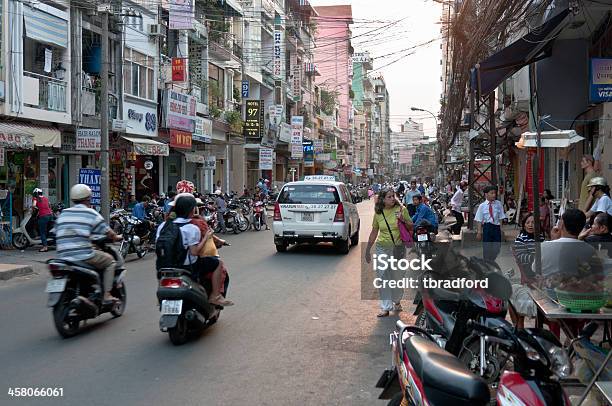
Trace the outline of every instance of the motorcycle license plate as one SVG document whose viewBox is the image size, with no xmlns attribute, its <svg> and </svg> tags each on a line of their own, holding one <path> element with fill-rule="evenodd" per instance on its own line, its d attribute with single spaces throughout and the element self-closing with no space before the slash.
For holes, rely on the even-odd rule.
<svg viewBox="0 0 612 406">
<path fill-rule="evenodd" d="M 62 292 L 66 289 L 65 288 L 67 282 L 67 278 L 54 279 L 56 278 L 48 280 L 45 292 L 50 293 L 57 293 Z"/>
<path fill-rule="evenodd" d="M 313 222 L 314 220 L 314 213 L 302 213 L 302 221 L 306 221 Z"/>
<path fill-rule="evenodd" d="M 418 234 L 417 237 L 417 241 L 419 242 L 428 241 L 428 235 L 426 234 Z"/>
<path fill-rule="evenodd" d="M 182 310 L 182 305 L 183 301 L 181 300 L 162 300 L 161 309 L 161 314 L 164 315 L 180 315 Z"/>
</svg>

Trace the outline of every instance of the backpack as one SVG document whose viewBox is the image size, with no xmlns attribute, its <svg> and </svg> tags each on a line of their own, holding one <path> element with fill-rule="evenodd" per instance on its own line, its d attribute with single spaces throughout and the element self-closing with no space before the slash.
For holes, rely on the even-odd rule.
<svg viewBox="0 0 612 406">
<path fill-rule="evenodd" d="M 177 224 L 170 220 L 168 220 L 163 226 L 156 241 L 156 270 L 158 271 L 163 268 L 184 268 L 184 262 L 187 256 L 187 248 L 184 247 L 183 243 L 182 234 L 180 230 L 181 227 L 190 223 Z"/>
</svg>

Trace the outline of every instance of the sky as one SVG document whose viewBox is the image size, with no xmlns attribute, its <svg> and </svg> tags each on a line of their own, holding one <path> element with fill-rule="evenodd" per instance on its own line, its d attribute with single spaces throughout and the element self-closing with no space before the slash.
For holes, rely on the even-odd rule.
<svg viewBox="0 0 612 406">
<path fill-rule="evenodd" d="M 374 60 L 374 70 L 382 73 L 385 79 L 390 97 L 390 123 L 393 131 L 400 131 L 400 125 L 410 117 L 424 124 L 425 135 L 435 136 L 435 122 L 430 114 L 410 111 L 410 107 L 414 106 L 428 110 L 437 115 L 440 109 L 441 77 L 440 23 L 441 9 L 439 4 L 431 0 L 311 0 L 312 6 L 351 4 L 355 23 L 352 26 L 353 37 L 352 44 L 355 52 L 369 51 Z M 401 51 L 411 47 L 435 39 L 433 43 L 415 48 L 414 53 L 394 62 L 396 60 L 412 51 Z"/>
</svg>

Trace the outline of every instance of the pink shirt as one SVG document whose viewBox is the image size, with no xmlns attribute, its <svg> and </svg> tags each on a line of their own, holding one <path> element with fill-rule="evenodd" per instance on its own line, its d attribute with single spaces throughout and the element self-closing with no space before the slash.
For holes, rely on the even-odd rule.
<svg viewBox="0 0 612 406">
<path fill-rule="evenodd" d="M 41 196 L 33 200 L 36 202 L 36 206 L 39 209 L 38 216 L 41 217 L 52 215 L 52 211 L 49 204 L 48 198 L 44 197 L 45 196 Z"/>
</svg>

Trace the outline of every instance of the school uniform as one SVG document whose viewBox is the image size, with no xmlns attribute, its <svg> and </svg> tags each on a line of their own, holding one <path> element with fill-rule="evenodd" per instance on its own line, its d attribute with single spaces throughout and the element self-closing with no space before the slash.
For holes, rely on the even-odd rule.
<svg viewBox="0 0 612 406">
<path fill-rule="evenodd" d="M 482 225 L 483 257 L 485 260 L 495 261 L 500 251 L 502 238 L 501 227 L 502 220 L 507 218 L 502 204 L 499 200 L 491 201 L 486 200 L 478 206 L 474 220 L 480 222 Z"/>
</svg>

